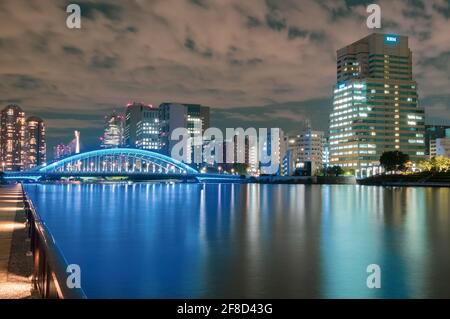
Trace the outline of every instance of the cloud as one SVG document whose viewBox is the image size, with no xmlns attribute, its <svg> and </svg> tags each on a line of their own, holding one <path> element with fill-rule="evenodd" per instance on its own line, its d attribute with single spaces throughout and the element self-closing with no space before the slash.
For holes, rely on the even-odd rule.
<svg viewBox="0 0 450 319">
<path fill-rule="evenodd" d="M 308 122 L 316 129 L 326 131 L 328 128 L 328 118 L 330 110 L 330 99 L 315 99 L 303 102 L 292 102 L 277 104 L 269 104 L 262 106 L 239 107 L 231 109 L 212 109 L 212 116 L 215 118 L 220 118 L 221 120 L 218 126 L 222 129 L 240 127 L 249 127 L 264 128 L 277 127 L 282 128 L 285 133 L 293 134 L 297 134 L 299 130 L 303 129 Z"/>
<path fill-rule="evenodd" d="M 65 24 L 67 14 L 62 3 L 51 0 L 5 0 L 0 2 L 0 95 L 3 101 L 19 101 L 26 111 L 44 117 L 55 112 L 69 114 L 85 114 L 84 123 L 73 123 L 100 129 L 97 121 L 113 109 L 119 109 L 129 101 L 136 100 L 157 104 L 167 101 L 191 102 L 209 105 L 214 109 L 212 124 L 218 126 L 225 125 L 232 117 L 220 116 L 222 111 L 232 113 L 235 121 L 244 116 L 250 126 L 252 122 L 267 126 L 273 123 L 286 126 L 286 130 L 294 130 L 296 123 L 310 116 L 312 122 L 326 129 L 333 85 L 336 77 L 336 50 L 370 33 L 366 26 L 366 4 L 376 2 L 382 7 L 383 28 L 380 32 L 403 34 L 409 36 L 413 53 L 414 73 L 419 85 L 421 102 L 434 119 L 438 116 L 449 119 L 445 106 L 450 104 L 450 99 L 446 96 L 435 103 L 433 98 L 449 92 L 450 13 L 449 2 L 445 0 L 420 1 L 396 0 L 365 1 L 355 0 L 216 1 L 194 0 L 139 0 L 81 1 L 82 29 L 70 31 Z M 282 106 L 283 110 L 267 110 L 271 106 Z M 321 101 L 319 113 L 317 101 Z M 68 136 L 73 133 L 67 128 Z M 48 125 L 50 135 L 52 126 Z"/>
<path fill-rule="evenodd" d="M 83 55 L 83 50 L 80 49 L 74 46 L 73 46 L 67 45 L 69 46 L 63 46 L 62 48 L 65 53 L 75 55 Z"/>
<path fill-rule="evenodd" d="M 95 20 L 99 14 L 103 15 L 106 18 L 113 21 L 118 21 L 121 17 L 122 8 L 120 6 L 109 3 L 105 1 L 99 1 L 97 2 L 77 2 L 81 9 L 84 17 L 86 17 L 89 19 Z M 68 4 L 72 2 L 67 2 Z"/>
<path fill-rule="evenodd" d="M 47 118 L 45 122 L 48 127 L 50 127 L 54 130 L 62 129 L 66 130 L 68 129 L 70 130 L 90 128 L 99 128 L 103 127 L 104 124 L 102 120 L 93 120 L 89 121 L 76 119 L 68 119 L 64 118 L 50 119 Z M 52 130 L 50 130 L 51 134 Z"/>
<path fill-rule="evenodd" d="M 117 67 L 119 58 L 116 56 L 110 56 L 101 54 L 97 54 L 93 56 L 92 56 L 90 65 L 92 68 L 101 69 L 108 69 Z"/>
</svg>

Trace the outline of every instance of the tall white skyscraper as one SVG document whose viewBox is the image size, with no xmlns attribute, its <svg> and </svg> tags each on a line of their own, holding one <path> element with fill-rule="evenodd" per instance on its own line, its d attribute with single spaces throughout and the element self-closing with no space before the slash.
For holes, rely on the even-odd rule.
<svg viewBox="0 0 450 319">
<path fill-rule="evenodd" d="M 410 159 L 416 162 L 424 158 L 425 152 L 424 129 L 424 109 L 419 107 L 418 103 L 417 84 L 413 78 L 412 65 L 412 54 L 408 44 L 408 38 L 404 36 L 380 34 L 372 34 L 356 42 L 337 51 L 337 81 L 334 91 L 333 109 L 330 118 L 330 166 L 336 165 L 346 168 L 354 169 L 359 176 L 365 176 L 370 175 L 378 170 L 380 156 L 385 152 L 397 150 L 409 155 Z"/>
</svg>

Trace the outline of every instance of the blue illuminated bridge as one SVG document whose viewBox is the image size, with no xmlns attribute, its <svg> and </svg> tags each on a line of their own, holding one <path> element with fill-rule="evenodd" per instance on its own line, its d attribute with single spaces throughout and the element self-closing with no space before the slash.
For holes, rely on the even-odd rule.
<svg viewBox="0 0 450 319">
<path fill-rule="evenodd" d="M 179 161 L 167 156 L 152 151 L 128 148 L 115 148 L 113 149 L 104 149 L 81 153 L 68 157 L 45 166 L 40 166 L 27 171 L 17 172 L 5 172 L 4 178 L 8 180 L 30 180 L 34 181 L 43 180 L 51 180 L 63 178 L 103 178 L 126 177 L 135 180 L 158 180 L 162 179 L 167 180 L 173 179 L 177 180 L 198 182 L 207 181 L 240 181 L 244 180 L 240 176 L 224 174 L 204 174 L 200 173 L 195 169 Z"/>
</svg>

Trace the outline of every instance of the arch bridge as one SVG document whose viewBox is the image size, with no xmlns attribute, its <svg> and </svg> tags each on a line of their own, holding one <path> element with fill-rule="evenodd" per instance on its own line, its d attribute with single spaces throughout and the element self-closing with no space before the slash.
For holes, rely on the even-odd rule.
<svg viewBox="0 0 450 319">
<path fill-rule="evenodd" d="M 77 154 L 46 165 L 37 167 L 28 171 L 16 172 L 5 172 L 4 178 L 11 180 L 27 180 L 54 179 L 64 177 L 108 177 L 117 176 L 130 177 L 140 179 L 173 179 L 202 181 L 211 180 L 237 180 L 241 177 L 234 175 L 212 174 L 200 174 L 197 170 L 182 162 L 165 155 L 155 152 L 146 150 L 127 148 L 115 148 L 111 149 L 104 149 L 91 151 Z"/>
</svg>

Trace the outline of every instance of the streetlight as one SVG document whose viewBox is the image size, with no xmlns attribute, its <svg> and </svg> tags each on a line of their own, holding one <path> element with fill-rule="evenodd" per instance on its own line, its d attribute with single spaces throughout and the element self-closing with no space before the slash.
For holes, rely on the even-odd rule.
<svg viewBox="0 0 450 319">
<path fill-rule="evenodd" d="M 222 169 L 222 167 L 220 166 L 218 166 L 219 175 L 221 173 Z"/>
<path fill-rule="evenodd" d="M 6 170 L 5 169 L 5 162 L 2 162 L 2 171 Z"/>
</svg>

